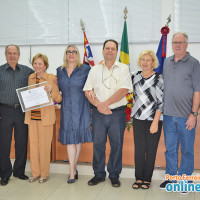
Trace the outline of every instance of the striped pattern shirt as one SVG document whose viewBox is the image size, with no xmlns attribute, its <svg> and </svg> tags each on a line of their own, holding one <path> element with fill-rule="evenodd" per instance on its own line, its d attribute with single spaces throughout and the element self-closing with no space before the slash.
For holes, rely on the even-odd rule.
<svg viewBox="0 0 200 200">
<path fill-rule="evenodd" d="M 158 110 L 162 112 L 163 110 L 163 79 L 162 75 L 156 72 L 151 76 L 148 78 L 143 78 L 141 71 L 137 72 L 135 72 L 132 76 L 134 96 L 133 106 L 132 109 L 131 117 L 133 117 L 140 120 L 148 120 L 152 121 L 154 119 L 155 113 Z M 162 119 L 162 115 L 161 118 L 159 119 Z"/>
<path fill-rule="evenodd" d="M 31 110 L 31 119 L 34 120 L 41 120 L 41 109 L 39 108 L 37 109 Z M 36 78 L 36 83 L 37 85 L 40 81 L 40 79 Z"/>
<path fill-rule="evenodd" d="M 28 78 L 30 74 L 34 73 L 34 71 L 30 68 L 26 66 L 18 64 L 17 65 L 15 70 L 14 71 L 12 67 L 10 67 L 8 63 L 5 64 L 0 66 L 0 103 L 5 104 L 10 104 L 14 105 L 15 104 L 19 104 L 19 100 L 16 91 L 16 89 L 27 86 L 28 84 Z"/>
</svg>

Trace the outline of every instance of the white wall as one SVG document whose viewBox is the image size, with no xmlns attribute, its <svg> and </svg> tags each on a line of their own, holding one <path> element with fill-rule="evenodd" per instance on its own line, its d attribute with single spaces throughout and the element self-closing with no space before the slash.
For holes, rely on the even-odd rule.
<svg viewBox="0 0 200 200">
<path fill-rule="evenodd" d="M 65 49 L 67 45 L 47 45 L 45 46 L 32 46 L 32 57 L 37 53 L 42 53 L 48 56 L 50 65 L 48 71 L 50 73 L 56 74 L 56 68 L 63 64 L 63 54 Z M 174 16 L 173 12 L 174 8 L 174 0 L 161 0 L 161 5 L 160 7 L 161 11 L 160 28 L 166 24 L 166 19 L 170 13 L 172 16 L 172 22 L 169 24 L 170 32 L 168 35 L 167 53 L 167 57 L 173 54 L 171 47 L 171 38 L 173 34 L 174 30 L 174 26 L 173 22 Z M 130 44 L 129 45 L 130 63 L 131 71 L 134 71 L 138 69 L 136 62 L 138 56 L 141 51 L 148 48 L 149 49 L 153 49 L 156 53 L 158 45 L 159 42 L 156 43 Z M 26 65 L 30 67 L 31 67 L 30 62 L 29 64 L 30 51 L 30 47 L 28 46 L 20 46 L 21 52 L 19 63 Z M 90 43 L 92 49 L 93 54 L 95 63 L 98 63 L 101 59 L 102 61 L 102 44 L 94 44 Z M 189 43 L 188 50 L 191 54 L 193 56 L 199 60 L 200 60 L 200 43 Z M 0 46 L 0 65 L 5 63 L 6 62 L 5 57 L 5 48 L 4 46 Z M 83 58 L 83 54 L 84 48 L 82 43 L 81 45 L 77 45 L 80 51 L 81 55 L 81 59 Z M 138 28 L 136 27 L 130 27 L 128 26 L 128 22 L 129 18 L 128 17 L 127 22 L 128 29 L 133 28 Z M 90 38 L 88 38 L 89 42 L 90 42 Z M 87 34 L 87 29 L 86 31 L 86 36 Z M 123 28 L 123 23 L 122 26 Z"/>
</svg>

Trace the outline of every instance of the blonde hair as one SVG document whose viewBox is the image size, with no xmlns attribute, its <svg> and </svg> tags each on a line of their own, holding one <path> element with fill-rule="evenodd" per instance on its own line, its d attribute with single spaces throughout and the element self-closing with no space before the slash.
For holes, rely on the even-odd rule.
<svg viewBox="0 0 200 200">
<path fill-rule="evenodd" d="M 145 55 L 149 55 L 152 57 L 153 63 L 153 67 L 152 65 L 153 69 L 155 69 L 159 66 L 159 62 L 156 55 L 154 51 L 149 49 L 145 49 L 147 50 L 143 50 L 140 54 L 137 61 L 138 66 L 140 66 L 140 62 L 141 58 Z"/>
<path fill-rule="evenodd" d="M 39 53 L 35 55 L 32 60 L 32 66 L 34 62 L 37 58 L 41 58 L 44 62 L 45 67 L 46 65 L 46 70 L 49 66 L 48 57 L 47 56 L 40 53 Z"/>
<path fill-rule="evenodd" d="M 76 46 L 76 45 L 71 44 L 67 46 L 64 52 L 63 61 L 63 63 L 62 68 L 66 67 L 68 63 L 66 57 L 66 52 L 70 47 L 74 48 L 77 52 L 77 57 L 76 66 L 81 67 L 82 64 L 80 58 L 80 53 L 77 47 Z"/>
</svg>

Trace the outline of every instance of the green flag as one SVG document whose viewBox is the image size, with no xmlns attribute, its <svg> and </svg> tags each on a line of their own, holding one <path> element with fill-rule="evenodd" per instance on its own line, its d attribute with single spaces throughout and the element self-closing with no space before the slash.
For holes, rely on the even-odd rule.
<svg viewBox="0 0 200 200">
<path fill-rule="evenodd" d="M 121 43 L 120 56 L 119 61 L 122 63 L 124 63 L 128 65 L 130 64 L 129 57 L 129 53 L 128 40 L 127 25 L 125 20 L 124 25 L 122 37 Z"/>
</svg>

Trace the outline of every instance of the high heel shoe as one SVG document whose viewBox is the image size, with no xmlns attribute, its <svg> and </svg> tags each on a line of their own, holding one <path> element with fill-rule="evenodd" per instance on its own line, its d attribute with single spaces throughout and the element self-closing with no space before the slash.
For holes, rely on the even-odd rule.
<svg viewBox="0 0 200 200">
<path fill-rule="evenodd" d="M 73 179 L 68 178 L 67 183 L 69 183 L 70 184 L 75 182 L 75 175 Z"/>
<path fill-rule="evenodd" d="M 76 174 L 74 176 L 75 179 L 78 179 L 78 170 L 76 168 Z"/>
</svg>

